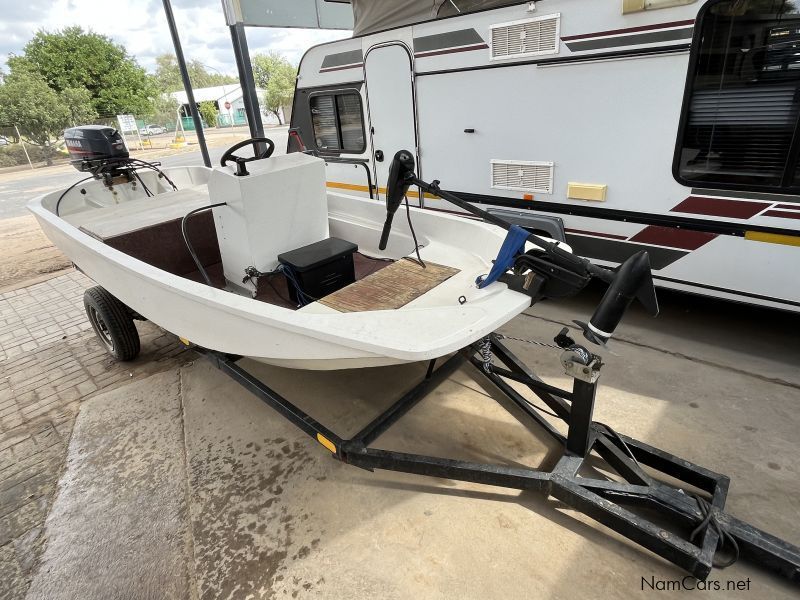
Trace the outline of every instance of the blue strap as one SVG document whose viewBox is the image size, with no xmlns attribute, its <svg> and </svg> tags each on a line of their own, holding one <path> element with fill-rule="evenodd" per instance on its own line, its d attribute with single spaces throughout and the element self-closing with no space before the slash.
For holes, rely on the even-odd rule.
<svg viewBox="0 0 800 600">
<path fill-rule="evenodd" d="M 490 272 L 483 280 L 478 282 L 478 288 L 483 288 L 494 282 L 504 273 L 511 268 L 516 257 L 523 252 L 525 243 L 529 235 L 528 231 L 517 225 L 512 225 L 506 236 L 495 260 L 492 268 Z"/>
</svg>

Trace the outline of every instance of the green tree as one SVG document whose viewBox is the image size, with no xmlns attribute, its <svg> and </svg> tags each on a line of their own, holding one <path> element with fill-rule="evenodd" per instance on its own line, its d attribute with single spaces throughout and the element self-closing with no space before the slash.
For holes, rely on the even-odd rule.
<svg viewBox="0 0 800 600">
<path fill-rule="evenodd" d="M 8 62 L 11 76 L 24 73 L 39 74 L 51 89 L 59 93 L 69 89 L 86 89 L 90 94 L 93 106 L 97 113 L 106 116 L 123 113 L 146 114 L 150 109 L 155 90 L 151 79 L 122 46 L 116 44 L 108 37 L 92 32 L 86 32 L 80 27 L 74 26 L 55 32 L 39 31 L 26 45 L 22 55 L 9 57 Z"/>
<path fill-rule="evenodd" d="M 152 122 L 162 125 L 175 124 L 179 107 L 178 101 L 170 95 L 165 93 L 158 93 L 151 99 L 151 110 L 147 115 Z"/>
<path fill-rule="evenodd" d="M 32 143 L 42 147 L 45 159 L 48 165 L 52 164 L 52 158 L 55 153 L 54 142 L 63 136 L 63 129 L 90 121 L 96 118 L 97 114 L 91 102 L 91 95 L 88 90 L 81 88 L 66 88 L 60 93 L 55 92 L 42 77 L 33 73 L 23 72 L 9 75 L 0 87 L 0 122 L 16 124 L 22 136 Z"/>
<path fill-rule="evenodd" d="M 210 101 L 203 101 L 198 104 L 198 109 L 203 119 L 208 127 L 213 127 L 217 126 L 217 120 L 218 110 L 214 102 Z"/>
<path fill-rule="evenodd" d="M 176 57 L 171 54 L 163 54 L 156 57 L 156 69 L 154 78 L 160 90 L 164 92 L 182 91 L 184 87 Z M 232 76 L 209 72 L 206 66 L 195 59 L 186 63 L 190 78 L 193 87 L 199 88 L 238 83 L 238 79 Z"/>
<path fill-rule="evenodd" d="M 275 51 L 268 54 L 257 54 L 252 59 L 254 78 L 257 86 L 265 90 L 264 101 L 265 107 L 277 117 L 280 124 L 283 124 L 281 110 L 291 104 L 294 94 L 297 75 L 297 68 L 290 63 L 286 58 Z"/>
</svg>

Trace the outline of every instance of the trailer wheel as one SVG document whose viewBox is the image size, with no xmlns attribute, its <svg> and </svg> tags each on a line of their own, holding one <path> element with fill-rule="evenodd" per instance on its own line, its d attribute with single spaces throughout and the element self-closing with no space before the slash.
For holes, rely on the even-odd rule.
<svg viewBox="0 0 800 600">
<path fill-rule="evenodd" d="M 119 361 L 130 361 L 137 357 L 140 351 L 140 339 L 128 307 L 99 285 L 84 291 L 84 305 L 89 320 L 96 334 L 111 355 Z"/>
</svg>

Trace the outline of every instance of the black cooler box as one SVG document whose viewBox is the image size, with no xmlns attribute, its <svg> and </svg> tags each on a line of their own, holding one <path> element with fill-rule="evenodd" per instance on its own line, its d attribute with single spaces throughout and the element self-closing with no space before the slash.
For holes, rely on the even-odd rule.
<svg viewBox="0 0 800 600">
<path fill-rule="evenodd" d="M 330 238 L 278 255 L 278 261 L 290 269 L 303 293 L 310 298 L 319 299 L 356 281 L 353 254 L 359 249 L 356 244 L 337 238 Z M 294 285 L 288 284 L 291 300 L 299 303 Z"/>
</svg>

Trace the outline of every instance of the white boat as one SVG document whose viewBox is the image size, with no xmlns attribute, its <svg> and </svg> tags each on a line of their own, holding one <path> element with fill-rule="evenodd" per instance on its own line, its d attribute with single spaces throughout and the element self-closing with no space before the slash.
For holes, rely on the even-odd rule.
<svg viewBox="0 0 800 600">
<path fill-rule="evenodd" d="M 300 369 L 334 369 L 370 367 L 433 359 L 454 352 L 489 334 L 530 306 L 532 298 L 498 281 L 479 289 L 475 281 L 488 273 L 507 233 L 498 226 L 440 212 L 411 208 L 409 216 L 417 237 L 419 257 L 430 268 L 446 275 L 420 286 L 413 236 L 407 219 L 398 219 L 384 252 L 377 247 L 386 215 L 385 203 L 326 190 L 324 160 L 298 153 L 248 163 L 249 176 L 236 177 L 236 167 L 177 167 L 159 171 L 145 167 L 132 169 L 127 177 L 97 176 L 81 184 L 33 199 L 29 206 L 47 237 L 84 273 L 131 310 L 132 315 L 146 319 L 192 343 L 221 352 L 250 357 L 264 363 Z M 279 272 L 265 285 L 247 277 L 245 266 L 263 272 L 275 270 L 277 255 L 325 238 L 337 238 L 358 245 L 355 263 L 358 280 L 333 297 L 363 303 L 363 311 L 319 299 L 298 307 L 285 296 L 292 286 Z M 188 213 L 221 202 L 228 203 L 209 212 L 196 214 L 186 225 L 204 269 L 196 268 L 181 235 L 181 222 Z M 108 336 L 107 324 L 90 313 L 95 328 L 113 352 L 114 340 Z M 214 285 L 203 283 L 201 270 L 205 270 Z M 377 279 L 380 299 L 371 298 Z M 380 275 L 391 267 L 395 276 Z"/>
</svg>

